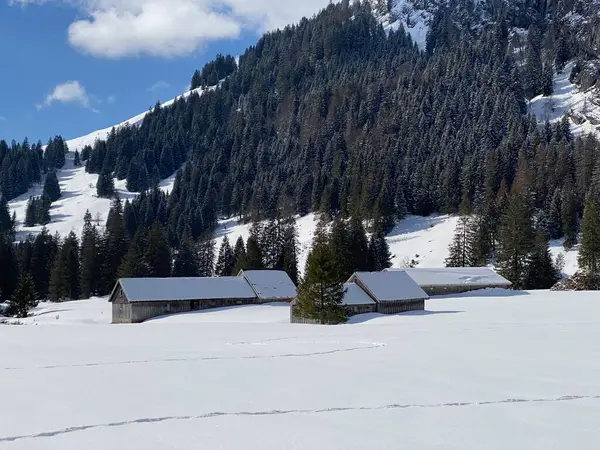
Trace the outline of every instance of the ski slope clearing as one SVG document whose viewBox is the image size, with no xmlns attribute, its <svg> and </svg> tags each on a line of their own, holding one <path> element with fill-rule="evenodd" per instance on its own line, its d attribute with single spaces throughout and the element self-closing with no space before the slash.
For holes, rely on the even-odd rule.
<svg viewBox="0 0 600 450">
<path fill-rule="evenodd" d="M 554 79 L 554 93 L 549 96 L 538 95 L 529 101 L 529 111 L 536 116 L 538 122 L 543 123 L 547 121 L 553 123 L 561 120 L 566 113 L 569 117 L 572 133 L 576 135 L 593 133 L 598 135 L 600 120 L 600 108 L 594 95 L 593 88 L 583 92 L 574 84 L 570 82 L 569 78 L 575 62 L 568 63 L 561 73 L 555 74 Z"/>
<path fill-rule="evenodd" d="M 366 315 L 353 317 L 353 323 L 337 326 L 292 325 L 286 322 L 288 306 L 277 304 L 226 309 L 167 317 L 138 325 L 110 325 L 103 322 L 110 309 L 105 299 L 41 306 L 36 313 L 60 314 L 60 319 L 44 322 L 38 314 L 38 325 L 0 326 L 0 370 L 4 387 L 0 417 L 0 449 L 100 449 L 113 448 L 174 449 L 399 449 L 505 449 L 510 448 L 595 450 L 600 439 L 600 360 L 596 343 L 600 341 L 600 303 L 596 292 L 514 292 L 492 290 L 427 301 L 426 311 L 393 316 Z"/>
</svg>

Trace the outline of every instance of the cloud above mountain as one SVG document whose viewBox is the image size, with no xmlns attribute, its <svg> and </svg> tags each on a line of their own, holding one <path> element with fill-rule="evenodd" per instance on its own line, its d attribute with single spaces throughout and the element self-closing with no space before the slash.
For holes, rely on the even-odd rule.
<svg viewBox="0 0 600 450">
<path fill-rule="evenodd" d="M 12 4 L 25 6 L 29 4 L 44 4 L 46 8 L 53 3 L 66 4 L 78 10 L 78 18 L 71 23 L 68 29 L 68 38 L 71 45 L 83 53 L 98 57 L 114 59 L 143 56 L 162 57 L 175 57 L 187 55 L 197 50 L 210 41 L 237 38 L 244 29 L 261 32 L 278 28 L 297 21 L 304 16 L 311 16 L 327 4 L 328 0 L 200 0 L 8 0 Z"/>
</svg>

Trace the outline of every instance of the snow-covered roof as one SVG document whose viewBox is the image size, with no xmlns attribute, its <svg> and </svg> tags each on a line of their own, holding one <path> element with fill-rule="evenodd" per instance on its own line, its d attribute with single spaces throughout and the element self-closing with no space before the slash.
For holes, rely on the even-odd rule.
<svg viewBox="0 0 600 450">
<path fill-rule="evenodd" d="M 285 271 L 275 270 L 246 270 L 239 273 L 240 276 L 244 276 L 258 297 L 262 299 L 290 299 L 296 297 L 296 287 L 290 277 Z"/>
<path fill-rule="evenodd" d="M 363 305 L 374 304 L 375 302 L 361 287 L 354 283 L 345 283 L 344 285 L 345 291 L 342 302 L 342 304 L 347 305 Z"/>
<path fill-rule="evenodd" d="M 386 272 L 357 272 L 350 278 L 349 282 L 358 281 L 378 301 L 405 301 L 425 299 L 429 298 L 417 283 L 403 271 L 388 271 Z"/>
<path fill-rule="evenodd" d="M 214 299 L 243 299 L 256 298 L 256 295 L 246 280 L 241 277 L 230 276 L 232 277 L 205 277 L 183 278 L 126 278 L 118 280 L 130 302 L 154 301 L 191 300 Z"/>
<path fill-rule="evenodd" d="M 511 282 L 507 280 L 491 269 L 486 267 L 468 267 L 464 268 L 448 267 L 442 268 L 418 268 L 396 269 L 387 269 L 391 272 L 404 271 L 420 286 L 487 286 L 491 287 L 510 286 Z"/>
</svg>

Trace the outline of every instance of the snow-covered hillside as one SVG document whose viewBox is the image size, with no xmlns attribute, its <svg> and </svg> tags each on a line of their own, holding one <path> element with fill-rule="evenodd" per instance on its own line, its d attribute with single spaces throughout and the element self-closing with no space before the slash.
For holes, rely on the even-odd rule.
<svg viewBox="0 0 600 450">
<path fill-rule="evenodd" d="M 600 134 L 600 107 L 595 89 L 582 90 L 568 79 L 576 62 L 571 62 L 559 73 L 554 75 L 554 91 L 552 95 L 534 97 L 529 103 L 529 111 L 536 116 L 537 120 L 541 123 L 548 121 L 553 123 L 561 120 L 564 115 L 568 115 L 573 134 L 578 135 L 591 133 Z"/>
<path fill-rule="evenodd" d="M 336 326 L 293 325 L 288 322 L 289 307 L 279 304 L 231 308 L 167 317 L 138 325 L 106 325 L 111 305 L 104 299 L 41 306 L 26 326 L 0 326 L 0 369 L 3 388 L 0 412 L 0 449 L 57 450 L 124 448 L 157 449 L 307 449 L 316 450 L 413 449 L 500 450 L 526 448 L 532 450 L 564 449 L 595 450 L 600 439 L 600 361 L 596 345 L 600 340 L 600 303 L 595 292 L 509 292 L 497 290 L 426 301 L 426 310 L 391 316 L 363 315 L 354 317 L 351 324 Z"/>
</svg>

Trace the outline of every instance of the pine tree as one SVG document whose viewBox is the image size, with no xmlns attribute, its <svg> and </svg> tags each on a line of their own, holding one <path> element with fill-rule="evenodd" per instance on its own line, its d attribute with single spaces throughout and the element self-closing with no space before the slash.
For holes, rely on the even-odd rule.
<svg viewBox="0 0 600 450">
<path fill-rule="evenodd" d="M 525 158 L 521 156 L 516 177 L 503 214 L 501 218 L 501 225 L 499 235 L 498 270 L 500 274 L 513 283 L 513 288 L 523 289 L 528 259 L 534 245 L 535 236 L 532 221 L 532 213 L 530 201 L 530 181 L 529 170 Z"/>
<path fill-rule="evenodd" d="M 98 293 L 98 287 L 99 264 L 100 262 L 98 257 L 100 242 L 100 237 L 96 227 L 92 223 L 92 217 L 88 209 L 84 216 L 84 224 L 82 233 L 80 253 L 81 279 L 80 281 L 82 298 L 88 298 Z"/>
<path fill-rule="evenodd" d="M 283 232 L 283 246 L 282 257 L 283 259 L 282 268 L 297 286 L 299 278 L 298 257 L 299 248 L 298 239 L 298 234 L 295 220 L 291 219 L 284 225 Z"/>
<path fill-rule="evenodd" d="M 74 167 L 79 167 L 81 166 L 81 162 L 80 155 L 78 151 L 79 150 L 75 150 L 73 163 Z"/>
<path fill-rule="evenodd" d="M 46 176 L 46 177 L 43 189 L 43 194 L 49 198 L 51 202 L 58 200 L 61 196 L 61 192 L 57 176 L 55 171 L 51 169 Z"/>
<path fill-rule="evenodd" d="M 215 272 L 215 243 L 211 236 L 206 237 L 198 243 L 198 275 L 204 277 L 209 277 L 214 276 Z"/>
<path fill-rule="evenodd" d="M 239 236 L 235 243 L 234 250 L 234 258 L 236 262 L 234 267 L 233 274 L 237 274 L 241 269 L 242 271 L 246 263 L 246 250 L 244 241 L 242 237 L 243 236 Z"/>
<path fill-rule="evenodd" d="M 128 249 L 125 229 L 123 219 L 122 205 L 120 200 L 117 196 L 113 201 L 107 218 L 105 232 L 102 241 L 102 260 L 101 273 L 102 277 L 101 290 L 100 295 L 110 293 L 117 279 L 117 272 L 122 260 Z"/>
<path fill-rule="evenodd" d="M 600 219 L 597 206 L 592 196 L 588 195 L 585 201 L 584 212 L 581 227 L 582 238 L 578 258 L 579 267 L 589 276 L 596 276 L 600 275 Z"/>
<path fill-rule="evenodd" d="M 31 227 L 35 226 L 37 217 L 37 205 L 38 201 L 36 198 L 30 197 L 27 204 L 25 218 L 24 223 L 25 227 Z"/>
<path fill-rule="evenodd" d="M 215 272 L 217 276 L 230 276 L 232 273 L 236 263 L 233 250 L 226 235 L 223 239 L 220 247 L 216 265 Z"/>
<path fill-rule="evenodd" d="M 308 257 L 305 274 L 300 284 L 296 301 L 297 313 L 300 317 L 317 321 L 322 324 L 331 324 L 342 323 L 347 320 L 346 310 L 342 303 L 344 292 L 343 282 L 338 281 L 339 276 L 337 270 L 334 257 L 325 238 L 325 242 L 317 239 Z"/>
<path fill-rule="evenodd" d="M 19 274 L 18 260 L 15 251 L 12 239 L 10 239 L 5 236 L 0 235 L 0 300 L 9 300 L 16 286 Z"/>
<path fill-rule="evenodd" d="M 147 277 L 149 274 L 149 269 L 146 261 L 144 252 L 148 245 L 147 242 L 147 234 L 145 229 L 141 228 L 136 231 L 136 232 L 127 252 L 122 260 L 117 273 L 119 278 L 132 278 Z"/>
<path fill-rule="evenodd" d="M 79 298 L 80 294 L 80 274 L 79 243 L 77 237 L 72 230 L 62 244 L 55 259 L 54 266 L 51 273 L 50 282 L 50 300 L 55 302 L 65 300 L 75 300 Z"/>
<path fill-rule="evenodd" d="M 374 271 L 382 271 L 393 266 L 391 260 L 392 256 L 390 252 L 388 244 L 383 233 L 381 233 L 372 234 L 369 240 L 369 263 L 370 265 L 369 270 Z"/>
<path fill-rule="evenodd" d="M 449 248 L 449 256 L 446 258 L 445 263 L 446 267 L 468 267 L 470 262 L 470 254 L 469 229 L 470 225 L 468 216 L 462 216 L 458 219 L 455 231 L 454 236 Z"/>
<path fill-rule="evenodd" d="M 189 238 L 183 239 L 183 241 L 179 249 L 174 258 L 172 277 L 194 277 L 198 276 L 199 271 L 198 256 L 194 242 Z"/>
<path fill-rule="evenodd" d="M 4 235 L 13 238 L 15 230 L 15 223 L 10 215 L 8 203 L 3 195 L 0 192 L 0 235 Z"/>
<path fill-rule="evenodd" d="M 338 217 L 332 222 L 328 240 L 330 252 L 334 256 L 334 260 L 338 281 L 343 282 L 349 278 L 355 270 L 354 263 L 354 256 L 348 228 L 344 220 Z"/>
<path fill-rule="evenodd" d="M 153 277 L 169 277 L 171 273 L 171 253 L 163 226 L 158 222 L 154 222 L 149 232 L 146 247 L 144 254 L 144 259 L 148 267 L 148 276 Z"/>
<path fill-rule="evenodd" d="M 250 235 L 248 238 L 246 245 L 246 262 L 243 269 L 248 270 L 258 270 L 264 268 L 263 263 L 262 252 L 259 244 L 257 240 L 254 236 Z"/>
<path fill-rule="evenodd" d="M 524 283 L 525 289 L 550 289 L 559 279 L 559 273 L 553 262 L 551 253 L 548 247 L 548 242 L 544 233 L 537 232 L 535 246 L 531 255 L 528 261 L 527 266 Z"/>
<path fill-rule="evenodd" d="M 48 295 L 50 275 L 58 252 L 58 243 L 53 236 L 49 234 L 48 230 L 44 227 L 36 237 L 33 245 L 30 270 L 35 284 L 35 289 L 37 293 L 37 298 L 46 298 Z"/>
<path fill-rule="evenodd" d="M 114 180 L 111 172 L 106 171 L 102 171 L 99 175 L 96 186 L 97 192 L 97 196 L 101 198 L 112 198 L 115 194 L 115 189 Z"/>
<path fill-rule="evenodd" d="M 29 310 L 37 305 L 35 287 L 31 274 L 25 273 L 19 279 L 13 294 L 9 303 L 9 314 L 22 318 L 27 317 Z"/>
<path fill-rule="evenodd" d="M 369 251 L 367 235 L 362 223 L 358 217 L 352 217 L 349 222 L 349 228 L 348 228 L 350 247 L 352 255 L 352 272 L 357 271 L 365 271 L 369 270 Z"/>
</svg>

